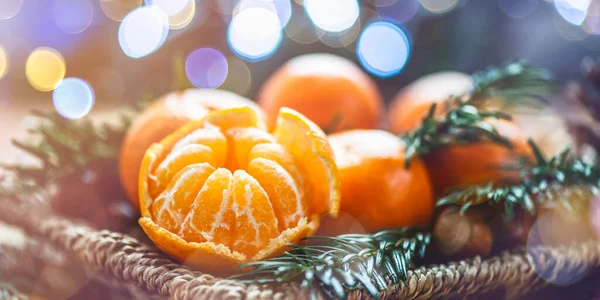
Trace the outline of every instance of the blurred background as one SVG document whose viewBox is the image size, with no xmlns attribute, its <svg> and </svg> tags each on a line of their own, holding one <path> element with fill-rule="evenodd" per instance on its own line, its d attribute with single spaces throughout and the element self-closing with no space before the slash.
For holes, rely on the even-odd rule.
<svg viewBox="0 0 600 300">
<path fill-rule="evenodd" d="M 8 139 L 22 131 L 24 113 L 33 108 L 55 109 L 65 117 L 75 119 L 91 113 L 100 113 L 137 100 L 144 95 L 159 96 L 174 88 L 176 64 L 192 84 L 200 88 L 222 88 L 253 98 L 264 80 L 278 67 L 290 58 L 304 53 L 325 52 L 337 54 L 353 60 L 375 78 L 386 100 L 408 83 L 424 74 L 444 70 L 471 72 L 515 58 L 522 58 L 553 71 L 560 81 L 580 80 L 580 63 L 584 57 L 600 57 L 600 0 L 263 0 L 0 0 L 0 148 L 9 147 Z"/>
</svg>

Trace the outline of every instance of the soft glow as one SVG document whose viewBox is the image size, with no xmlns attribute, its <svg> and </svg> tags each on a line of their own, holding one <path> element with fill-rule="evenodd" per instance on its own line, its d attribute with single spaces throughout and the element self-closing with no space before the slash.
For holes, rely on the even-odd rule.
<svg viewBox="0 0 600 300">
<path fill-rule="evenodd" d="M 234 11 L 234 14 L 238 13 L 243 10 L 254 7 L 261 7 L 267 9 L 276 13 L 279 19 L 281 26 L 284 27 L 288 24 L 292 14 L 292 8 L 290 0 L 241 0 L 237 5 Z"/>
<path fill-rule="evenodd" d="M 185 64 L 185 68 L 186 74 L 190 82 L 195 86 L 201 88 L 215 88 L 221 86 L 227 77 L 228 71 L 228 66 L 227 61 L 223 54 L 217 50 L 212 48 L 201 48 L 192 52 L 187 58 Z"/>
<path fill-rule="evenodd" d="M 534 12 L 538 5 L 539 0 L 498 0 L 498 4 L 501 10 L 508 16 L 514 18 L 522 18 L 527 16 Z"/>
<path fill-rule="evenodd" d="M 227 57 L 228 65 L 228 74 L 225 82 L 221 85 L 220 89 L 228 90 L 240 95 L 244 95 L 249 92 L 252 80 L 251 79 L 251 73 L 246 63 L 243 61 L 235 57 Z"/>
<path fill-rule="evenodd" d="M 77 119 L 83 117 L 89 113 L 94 104 L 94 92 L 91 86 L 84 80 L 77 78 L 66 78 L 57 86 L 53 93 L 53 103 L 57 112 L 64 117 L 70 119 Z"/>
<path fill-rule="evenodd" d="M 15 16 L 21 9 L 23 4 L 23 0 L 0 0 L 0 20 L 6 20 L 11 18 Z"/>
<path fill-rule="evenodd" d="M 581 25 L 586 17 L 588 8 L 590 4 L 591 0 L 555 0 L 554 4 L 557 11 L 565 20 L 575 25 Z"/>
<path fill-rule="evenodd" d="M 53 13 L 54 21 L 59 29 L 66 33 L 75 34 L 82 32 L 90 26 L 92 22 L 94 14 L 94 7 L 90 1 L 91 0 L 55 0 L 53 8 Z"/>
<path fill-rule="evenodd" d="M 379 21 L 370 24 L 364 29 L 359 38 L 357 48 L 357 55 L 362 66 L 369 72 L 374 75 L 381 77 L 390 77 L 400 72 L 407 62 L 410 55 L 410 45 L 409 40 L 405 33 L 398 27 L 392 23 Z"/>
<path fill-rule="evenodd" d="M 115 21 L 119 21 L 123 20 L 126 15 L 131 11 L 141 6 L 143 2 L 142 0 L 100 0 L 100 7 L 107 17 Z"/>
<path fill-rule="evenodd" d="M 258 7 L 253 7 L 240 11 L 232 20 L 228 29 L 228 41 L 230 46 L 237 55 L 247 60 L 256 61 L 264 59 L 270 56 L 277 49 L 281 42 L 282 38 L 282 29 L 277 14 L 264 8 Z"/>
<path fill-rule="evenodd" d="M 30 84 L 35 88 L 41 91 L 50 91 L 54 89 L 64 77 L 66 70 L 66 64 L 61 54 L 53 48 L 42 47 L 34 50 L 27 59 L 26 66 L 26 76 Z"/>
<path fill-rule="evenodd" d="M 458 4 L 459 0 L 420 0 L 422 6 L 429 11 L 435 13 L 444 13 L 449 11 L 455 7 Z"/>
<path fill-rule="evenodd" d="M 119 28 L 119 44 L 126 55 L 135 58 L 139 58 L 150 54 L 158 49 L 166 40 L 169 30 L 169 21 L 167 16 L 163 10 L 153 5 L 139 8 L 129 13 L 122 22 Z"/>
<path fill-rule="evenodd" d="M 306 17 L 303 11 L 296 9 L 292 11 L 292 15 L 289 22 L 285 28 L 285 32 L 287 36 L 293 40 L 298 43 L 305 44 L 309 44 L 318 41 L 320 37 L 324 34 L 324 31 L 318 29 Z"/>
<path fill-rule="evenodd" d="M 420 5 L 418 0 L 403 0 L 399 1 L 385 0 L 375 0 L 375 5 L 377 8 L 377 13 L 384 17 L 389 18 L 402 23 L 406 22 L 415 16 L 417 12 Z"/>
<path fill-rule="evenodd" d="M 171 29 L 179 29 L 184 27 L 190 23 L 193 18 L 196 8 L 196 4 L 194 0 L 146 0 L 146 4 L 155 6 L 163 10 L 168 17 L 169 21 L 169 25 Z"/>
<path fill-rule="evenodd" d="M 2 79 L 6 74 L 8 70 L 9 64 L 7 54 L 5 50 L 0 45 L 0 79 Z"/>
<path fill-rule="evenodd" d="M 332 32 L 340 32 L 349 28 L 358 20 L 359 14 L 359 5 L 357 0 L 304 0 L 304 7 L 309 17 L 316 26 L 325 31 Z"/>
</svg>

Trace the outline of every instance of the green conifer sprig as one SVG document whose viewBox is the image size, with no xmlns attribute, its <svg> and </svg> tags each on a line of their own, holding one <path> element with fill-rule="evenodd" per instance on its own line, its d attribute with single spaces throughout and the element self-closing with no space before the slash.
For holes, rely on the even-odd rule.
<svg viewBox="0 0 600 300">
<path fill-rule="evenodd" d="M 302 245 L 289 245 L 293 247 L 280 256 L 261 261 L 247 263 L 239 267 L 244 268 L 248 267 L 253 270 L 231 277 L 249 283 L 273 283 L 298 282 L 309 291 L 311 298 L 316 299 L 319 291 L 324 292 L 330 298 L 346 298 L 351 291 L 358 289 L 364 289 L 367 293 L 376 298 L 379 292 L 386 289 L 390 284 L 394 284 L 406 279 L 408 269 L 414 266 L 416 258 L 423 257 L 430 242 L 430 235 L 415 228 L 385 230 L 371 234 L 350 234 L 333 237 L 310 237 L 303 239 Z"/>
</svg>

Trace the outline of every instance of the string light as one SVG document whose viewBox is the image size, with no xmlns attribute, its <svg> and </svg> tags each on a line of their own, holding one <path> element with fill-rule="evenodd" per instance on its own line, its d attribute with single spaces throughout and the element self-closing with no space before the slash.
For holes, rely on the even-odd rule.
<svg viewBox="0 0 600 300">
<path fill-rule="evenodd" d="M 84 80 L 77 78 L 66 78 L 57 86 L 53 93 L 53 103 L 57 112 L 64 117 L 70 119 L 77 119 L 85 116 L 90 112 L 94 104 L 94 92 L 92 87 Z"/>
<path fill-rule="evenodd" d="M 282 37 L 282 28 L 276 13 L 262 7 L 251 7 L 241 11 L 234 16 L 228 28 L 227 36 L 229 44 L 235 54 L 244 59 L 251 61 L 259 61 L 265 59 L 274 53 L 281 43 Z"/>
<path fill-rule="evenodd" d="M 321 29 L 328 32 L 340 32 L 348 29 L 358 20 L 359 14 L 359 5 L 357 0 L 304 0 L 304 7 L 309 17 L 316 26 Z"/>
<path fill-rule="evenodd" d="M 6 20 L 11 18 L 15 16 L 21 9 L 23 4 L 23 0 L 0 0 L 0 20 Z"/>
<path fill-rule="evenodd" d="M 442 14 L 440 13 L 445 13 L 451 10 L 458 4 L 459 0 L 420 0 L 422 6 L 427 10 L 433 13 Z"/>
<path fill-rule="evenodd" d="M 141 6 L 144 0 L 100 0 L 100 5 L 101 9 L 107 17 L 115 21 L 119 21 L 123 20 L 126 15 L 131 11 Z"/>
<path fill-rule="evenodd" d="M 76 34 L 81 32 L 88 28 L 92 24 L 94 13 L 94 7 L 90 1 L 91 0 L 55 0 L 53 8 L 53 13 L 54 21 L 59 29 L 66 33 L 72 34 Z"/>
<path fill-rule="evenodd" d="M 364 68 L 370 73 L 379 77 L 390 77 L 400 72 L 404 67 L 410 55 L 410 43 L 408 38 L 402 29 L 391 23 L 383 21 L 378 21 L 370 24 L 364 29 L 359 38 L 357 48 L 357 53 L 359 61 Z"/>
<path fill-rule="evenodd" d="M 192 20 L 196 10 L 196 4 L 194 0 L 146 0 L 146 5 L 153 5 L 161 9 L 168 17 L 169 21 L 169 25 L 171 29 L 180 29 L 188 25 Z"/>
<path fill-rule="evenodd" d="M 1 79 L 7 74 L 9 66 L 8 57 L 6 52 L 3 47 L 0 46 L 0 79 Z"/>
<path fill-rule="evenodd" d="M 43 91 L 50 91 L 54 89 L 64 77 L 66 70 L 66 64 L 61 54 L 53 48 L 41 47 L 34 50 L 27 59 L 26 66 L 26 77 L 31 85 L 38 90 Z"/>
<path fill-rule="evenodd" d="M 168 17 L 163 10 L 155 6 L 151 5 L 141 7 L 130 12 L 124 19 L 119 28 L 119 43 L 125 54 L 133 58 L 139 58 L 148 55 L 152 53 L 162 46 L 166 39 L 169 31 L 169 22 Z"/>
<path fill-rule="evenodd" d="M 591 0 L 555 0 L 554 4 L 557 11 L 561 16 L 564 19 L 574 25 L 578 26 L 582 24 L 586 17 L 588 8 L 590 6 Z"/>
<path fill-rule="evenodd" d="M 227 60 L 223 54 L 217 50 L 212 48 L 201 48 L 192 52 L 187 58 L 185 64 L 185 68 L 186 74 L 190 82 L 195 86 L 201 88 L 216 88 L 222 85 L 228 74 L 228 65 Z"/>
</svg>

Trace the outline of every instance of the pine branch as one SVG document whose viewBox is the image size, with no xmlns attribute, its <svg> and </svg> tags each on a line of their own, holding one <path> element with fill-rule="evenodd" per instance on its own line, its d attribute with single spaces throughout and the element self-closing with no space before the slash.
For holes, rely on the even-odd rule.
<svg viewBox="0 0 600 300">
<path fill-rule="evenodd" d="M 529 165 L 517 165 L 510 167 L 520 169 L 520 183 L 512 185 L 499 185 L 489 184 L 477 186 L 451 192 L 449 195 L 439 200 L 437 204 L 439 206 L 450 204 L 456 204 L 461 205 L 463 211 L 474 205 L 486 203 L 493 205 L 503 204 L 504 208 L 504 214 L 506 218 L 512 218 L 515 206 L 520 206 L 532 214 L 536 212 L 539 206 L 545 203 L 558 200 L 560 204 L 568 208 L 572 207 L 571 199 L 553 196 L 562 189 L 569 187 L 575 187 L 581 192 L 586 192 L 592 195 L 598 194 L 600 186 L 600 169 L 596 166 L 588 164 L 578 159 L 571 158 L 569 149 L 549 159 L 545 158 L 535 143 L 530 138 L 529 143 L 536 158 L 535 164 Z"/>
<path fill-rule="evenodd" d="M 552 78 L 549 72 L 543 69 L 533 67 L 523 61 L 512 61 L 498 68 L 492 67 L 484 71 L 473 74 L 474 88 L 471 93 L 460 96 L 454 97 L 445 102 L 443 107 L 444 117 L 440 118 L 436 114 L 437 106 L 434 102 L 429 112 L 424 118 L 420 128 L 402 137 L 406 145 L 406 165 L 409 166 L 411 158 L 415 155 L 424 155 L 439 147 L 450 144 L 465 144 L 486 141 L 493 142 L 508 147 L 512 147 L 509 141 L 498 133 L 491 124 L 486 122 L 491 119 L 501 119 L 510 120 L 512 115 L 498 110 L 484 109 L 485 100 L 491 99 L 503 101 L 507 105 L 513 106 L 530 98 L 541 100 L 553 90 Z"/>
<path fill-rule="evenodd" d="M 310 237 L 303 239 L 303 245 L 290 245 L 294 247 L 280 256 L 265 260 L 243 264 L 240 268 L 251 267 L 251 271 L 232 277 L 248 283 L 271 283 L 300 282 L 302 286 L 309 289 L 311 298 L 315 299 L 320 289 L 328 296 L 332 298 L 346 298 L 351 290 L 364 289 L 373 297 L 377 297 L 379 292 L 386 289 L 390 285 L 406 279 L 408 269 L 415 264 L 413 259 L 423 257 L 430 242 L 430 234 L 418 231 L 415 227 L 402 229 L 386 230 L 371 234 L 350 234 L 333 237 Z"/>
<path fill-rule="evenodd" d="M 414 131 L 402 137 L 406 146 L 406 155 L 405 160 L 406 166 L 409 166 L 412 157 L 426 154 L 439 147 L 451 144 L 466 144 L 475 142 L 488 141 L 493 142 L 511 148 L 511 143 L 504 137 L 499 134 L 492 124 L 485 122 L 490 119 L 500 119 L 511 120 L 510 115 L 500 111 L 482 111 L 475 107 L 464 102 L 459 102 L 453 108 L 449 109 L 444 118 L 440 120 L 434 115 L 437 108 L 436 104 L 432 105 L 427 116 L 423 119 L 421 127 Z"/>
<path fill-rule="evenodd" d="M 474 89 L 468 100 L 473 105 L 480 101 L 492 98 L 496 99 L 500 98 L 504 102 L 505 106 L 509 106 L 525 104 L 534 104 L 539 101 L 546 102 L 543 96 L 551 94 L 555 88 L 552 75 L 548 70 L 531 66 L 530 64 L 523 60 L 512 60 L 499 67 L 492 66 L 483 71 L 472 74 L 472 78 L 474 83 Z M 535 100 L 535 102 L 529 103 L 524 103 L 529 99 Z"/>
</svg>

